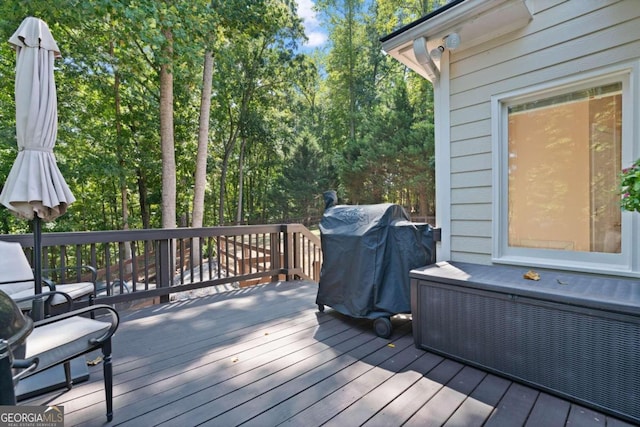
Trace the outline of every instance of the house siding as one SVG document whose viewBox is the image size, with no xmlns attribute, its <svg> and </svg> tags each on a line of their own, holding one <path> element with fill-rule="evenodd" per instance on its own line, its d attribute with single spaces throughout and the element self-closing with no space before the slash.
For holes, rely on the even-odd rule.
<svg viewBox="0 0 640 427">
<path fill-rule="evenodd" d="M 451 194 L 451 260 L 487 264 L 491 262 L 492 180 L 491 96 L 520 89 L 589 71 L 608 65 L 640 58 L 640 0 L 607 1 L 603 0 L 531 0 L 526 3 L 534 16 L 529 25 L 515 32 L 479 46 L 451 54 L 449 74 L 450 81 L 449 102 L 450 106 Z"/>
</svg>

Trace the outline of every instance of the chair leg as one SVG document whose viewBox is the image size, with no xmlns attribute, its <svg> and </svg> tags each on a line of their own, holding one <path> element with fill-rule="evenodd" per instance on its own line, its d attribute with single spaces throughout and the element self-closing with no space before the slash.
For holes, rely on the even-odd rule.
<svg viewBox="0 0 640 427">
<path fill-rule="evenodd" d="M 0 405 L 16 405 L 16 398 L 14 388 L 12 373 L 12 362 L 11 351 L 9 347 L 8 342 L 4 340 L 0 340 Z"/>
<path fill-rule="evenodd" d="M 103 373 L 105 385 L 105 392 L 107 411 L 107 420 L 112 422 L 113 416 L 113 382 L 112 373 L 111 338 L 104 343 L 102 347 L 103 359 Z"/>
<path fill-rule="evenodd" d="M 94 299 L 93 294 L 90 294 L 89 297 L 88 305 L 90 306 L 94 305 Z M 93 311 L 90 312 L 90 317 L 91 319 L 95 319 L 95 312 Z"/>
<path fill-rule="evenodd" d="M 66 385 L 67 389 L 71 389 L 73 385 L 72 377 L 71 372 L 71 367 L 70 365 L 71 363 L 72 362 L 68 361 L 64 363 L 64 369 Z"/>
</svg>

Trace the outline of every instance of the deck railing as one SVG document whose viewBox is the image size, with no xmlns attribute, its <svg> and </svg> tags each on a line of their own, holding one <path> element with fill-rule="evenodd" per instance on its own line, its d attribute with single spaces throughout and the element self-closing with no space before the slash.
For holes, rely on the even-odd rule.
<svg viewBox="0 0 640 427">
<path fill-rule="evenodd" d="M 322 257 L 320 239 L 301 224 L 271 225 L 136 230 L 58 233 L 42 233 L 42 266 L 54 282 L 62 283 L 87 279 L 78 267 L 88 264 L 96 269 L 99 292 L 99 302 L 109 304 L 152 298 L 167 302 L 170 295 L 220 285 L 239 287 L 272 281 L 303 279 L 318 281 Z M 17 235 L 0 235 L 0 240 L 19 242 L 31 259 L 34 241 L 32 234 Z M 75 272 L 70 276 L 59 274 L 62 270 Z"/>
</svg>

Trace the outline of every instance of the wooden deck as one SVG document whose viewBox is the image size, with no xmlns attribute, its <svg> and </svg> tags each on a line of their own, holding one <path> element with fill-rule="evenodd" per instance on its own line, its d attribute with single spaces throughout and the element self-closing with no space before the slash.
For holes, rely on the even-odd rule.
<svg viewBox="0 0 640 427">
<path fill-rule="evenodd" d="M 281 424 L 295 426 L 460 426 L 630 426 L 624 422 L 558 398 L 414 347 L 409 318 L 393 318 L 394 332 L 390 340 L 375 337 L 369 321 L 345 317 L 328 308 L 325 313 L 319 313 L 315 304 L 316 285 L 308 282 L 283 282 L 243 289 L 121 313 L 122 322 L 114 338 L 114 420 L 108 425 L 129 426 L 273 426 Z M 63 393 L 57 391 L 20 404 L 57 404 L 65 406 L 65 426 L 98 426 L 106 424 L 102 370 L 100 365 L 90 367 L 91 379 Z"/>
</svg>

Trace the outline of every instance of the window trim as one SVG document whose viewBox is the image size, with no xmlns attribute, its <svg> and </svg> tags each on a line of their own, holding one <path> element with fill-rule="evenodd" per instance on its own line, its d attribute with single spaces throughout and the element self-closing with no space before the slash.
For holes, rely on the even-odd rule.
<svg viewBox="0 0 640 427">
<path fill-rule="evenodd" d="M 493 159 L 492 262 L 496 263 L 620 275 L 640 278 L 640 214 L 622 211 L 621 223 L 621 253 L 617 254 L 508 247 L 508 106 L 547 97 L 613 81 L 622 81 L 622 166 L 627 167 L 640 156 L 640 118 L 638 114 L 640 110 L 639 77 L 640 64 L 636 62 L 626 63 L 572 76 L 491 96 L 491 122 Z"/>
</svg>

